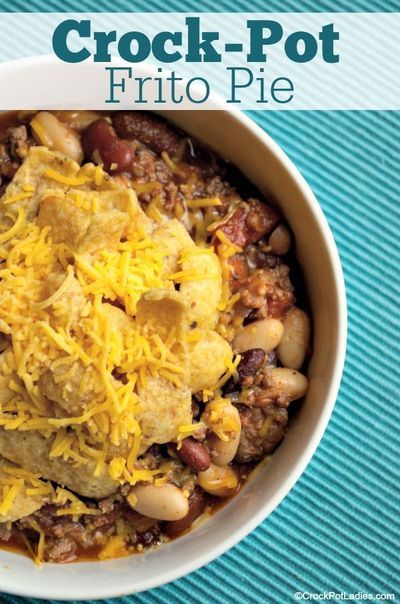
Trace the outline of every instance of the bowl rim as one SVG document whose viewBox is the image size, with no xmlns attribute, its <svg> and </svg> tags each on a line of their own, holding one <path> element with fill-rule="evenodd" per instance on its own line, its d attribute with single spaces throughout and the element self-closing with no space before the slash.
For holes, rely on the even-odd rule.
<svg viewBox="0 0 400 604">
<path fill-rule="evenodd" d="M 260 141 L 283 167 L 293 180 L 313 215 L 325 244 L 329 261 L 332 267 L 335 300 L 337 311 L 336 354 L 329 387 L 317 426 L 296 462 L 292 467 L 289 476 L 267 503 L 221 543 L 211 547 L 206 553 L 188 560 L 185 564 L 151 578 L 142 580 L 138 587 L 137 579 L 127 580 L 118 590 L 115 586 L 97 588 L 94 584 L 90 591 L 83 595 L 79 591 L 79 586 L 71 585 L 67 596 L 55 588 L 30 586 L 25 582 L 19 582 L 17 577 L 3 590 L 14 595 L 43 599 L 74 600 L 100 599 L 124 596 L 149 590 L 167 584 L 193 572 L 208 564 L 233 547 L 250 533 L 273 512 L 295 485 L 310 462 L 325 432 L 336 402 L 345 363 L 347 335 L 347 309 L 345 283 L 338 250 L 327 220 L 311 188 L 297 167 L 273 138 L 248 116 L 236 108 L 226 109 L 226 105 L 222 106 L 223 102 L 217 95 L 211 93 L 210 98 L 213 106 L 206 108 L 230 114 L 243 127 Z M 38 57 L 31 57 L 0 63 L 0 74 L 10 69 L 45 64 L 51 66 L 60 62 L 50 54 Z M 152 71 L 153 66 L 142 65 L 143 70 Z M 85 562 L 79 564 L 84 569 Z"/>
</svg>

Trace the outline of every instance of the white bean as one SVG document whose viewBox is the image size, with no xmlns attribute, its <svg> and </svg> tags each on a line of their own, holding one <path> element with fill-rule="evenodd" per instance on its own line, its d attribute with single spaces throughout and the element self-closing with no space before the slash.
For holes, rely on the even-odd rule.
<svg viewBox="0 0 400 604">
<path fill-rule="evenodd" d="M 282 338 L 278 348 L 278 356 L 283 366 L 292 369 L 299 369 L 303 364 L 305 358 L 310 336 L 310 321 L 306 313 L 295 306 L 289 312 L 284 320 L 284 329 Z"/>
<path fill-rule="evenodd" d="M 214 433 L 210 434 L 206 442 L 208 449 L 209 449 L 211 458 L 214 463 L 219 466 L 226 466 L 233 460 L 237 452 L 239 445 L 241 432 L 239 431 L 234 434 L 233 438 L 227 441 L 223 441 Z"/>
<path fill-rule="evenodd" d="M 234 494 L 238 485 L 238 479 L 236 474 L 232 468 L 228 466 L 222 467 L 212 463 L 206 471 L 198 473 L 198 484 L 207 492 L 218 497 L 227 497 Z"/>
<path fill-rule="evenodd" d="M 268 243 L 273 253 L 279 255 L 283 255 L 287 254 L 290 248 L 291 244 L 291 235 L 289 229 L 283 224 L 279 224 L 274 230 L 271 234 L 269 238 Z"/>
<path fill-rule="evenodd" d="M 188 500 L 179 488 L 169 483 L 158 486 L 152 484 L 146 485 L 137 485 L 132 488 L 127 498 L 128 503 L 134 510 L 143 515 L 160 520 L 166 520 L 168 521 L 179 520 L 185 517 L 189 510 Z"/>
<path fill-rule="evenodd" d="M 241 427 L 240 416 L 237 408 L 230 404 L 227 410 L 231 416 L 233 421 L 236 423 L 237 429 L 229 433 L 224 435 L 224 439 L 219 438 L 216 433 L 211 433 L 208 437 L 206 443 L 208 447 L 212 461 L 219 466 L 226 466 L 233 460 L 237 452 L 239 445 L 241 433 Z"/>
<path fill-rule="evenodd" d="M 261 348 L 267 353 L 276 348 L 280 342 L 284 331 L 283 324 L 280 320 L 270 318 L 253 322 L 239 329 L 233 343 L 233 346 L 236 351 L 240 353 L 253 348 Z"/>
<path fill-rule="evenodd" d="M 217 398 L 208 403 L 204 411 L 201 416 L 201 420 L 206 426 L 210 430 L 218 436 L 222 441 L 230 440 L 236 432 L 240 432 L 241 426 L 240 417 L 238 412 L 229 399 L 225 399 L 221 397 L 217 397 Z"/>
<path fill-rule="evenodd" d="M 267 392 L 269 392 L 272 398 L 276 398 L 280 396 L 286 397 L 289 402 L 300 398 L 306 393 L 308 386 L 308 381 L 306 377 L 298 371 L 292 369 L 281 367 L 271 369 L 268 373 L 268 383 Z"/>
<path fill-rule="evenodd" d="M 53 112 L 56 117 L 62 122 L 76 131 L 81 132 L 85 130 L 90 124 L 104 116 L 101 113 L 92 111 L 82 110 L 75 110 L 71 111 L 67 110 L 59 110 Z"/>
<path fill-rule="evenodd" d="M 64 154 L 73 159 L 79 163 L 83 160 L 83 148 L 78 133 L 64 124 L 48 111 L 42 111 L 34 116 L 30 123 L 34 137 L 37 143 L 46 146 L 50 149 Z"/>
</svg>

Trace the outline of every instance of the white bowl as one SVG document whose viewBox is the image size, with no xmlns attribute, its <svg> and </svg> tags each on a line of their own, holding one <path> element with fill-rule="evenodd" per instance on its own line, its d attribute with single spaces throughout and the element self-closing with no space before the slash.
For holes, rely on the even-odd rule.
<svg viewBox="0 0 400 604">
<path fill-rule="evenodd" d="M 248 534 L 269 515 L 288 493 L 308 464 L 325 430 L 336 400 L 345 357 L 346 331 L 346 304 L 344 282 L 338 254 L 329 226 L 313 193 L 297 169 L 275 142 L 250 119 L 237 111 L 172 111 L 167 117 L 192 135 L 207 143 L 223 156 L 233 161 L 262 192 L 274 199 L 294 232 L 298 258 L 302 267 L 312 309 L 314 330 L 313 357 L 309 369 L 310 387 L 305 399 L 290 425 L 287 436 L 266 467 L 259 469 L 239 494 L 223 508 L 188 534 L 149 553 L 103 562 L 93 562 L 59 565 L 46 564 L 37 569 L 28 557 L 0 550 L 0 590 L 24 596 L 52 599 L 93 599 L 115 597 L 142 591 L 158 586 L 192 572 L 225 552 Z M 49 82 L 59 77 L 60 63 L 44 58 L 20 61 L 0 66 L 0 75 L 3 91 L 8 91 L 7 97 L 18 105 L 18 98 L 25 107 L 52 107 L 52 86 L 42 85 L 45 72 Z M 87 77 L 95 67 L 89 63 L 81 72 L 75 71 L 75 87 L 84 87 L 88 98 Z M 31 95 L 29 83 L 41 72 L 40 84 Z M 86 108 L 96 105 L 98 97 L 92 97 Z M 221 105 L 214 98 L 212 106 L 217 110 Z"/>
</svg>

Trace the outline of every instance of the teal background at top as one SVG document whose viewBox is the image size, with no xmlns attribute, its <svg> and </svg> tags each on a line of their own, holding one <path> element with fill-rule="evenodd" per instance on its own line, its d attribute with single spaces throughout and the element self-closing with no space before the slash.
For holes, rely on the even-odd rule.
<svg viewBox="0 0 400 604">
<path fill-rule="evenodd" d="M 396 12 L 400 10 L 400 3 L 392 0 L 273 0 L 266 2 L 259 0 L 204 0 L 200 2 L 196 0 L 140 0 L 133 2 L 126 0 L 119 1 L 103 0 L 40 0 L 18 0 L 8 1 L 0 0 L 0 12 L 124 12 L 261 12 Z"/>
<path fill-rule="evenodd" d="M 400 528 L 399 513 L 399 319 L 399 206 L 400 112 L 248 112 L 286 151 L 311 185 L 328 219 L 338 245 L 346 280 L 349 316 L 348 350 L 344 376 L 336 407 L 324 438 L 307 469 L 292 491 L 267 520 L 237 546 L 206 567 L 180 580 L 146 593 L 110 601 L 114 604 L 189 603 L 203 604 L 293 602 L 295 591 L 366 593 L 393 592 L 400 598 L 399 559 Z M 294 11 L 349 11 L 370 12 L 399 11 L 400 4 L 391 0 L 325 0 L 221 1 L 202 0 L 200 7 L 196 0 L 122 2 L 61 0 L 4 3 L 0 0 L 0 11 L 219 11 L 289 12 Z M 24 600 L 3 594 L 2 601 L 23 604 Z"/>
</svg>

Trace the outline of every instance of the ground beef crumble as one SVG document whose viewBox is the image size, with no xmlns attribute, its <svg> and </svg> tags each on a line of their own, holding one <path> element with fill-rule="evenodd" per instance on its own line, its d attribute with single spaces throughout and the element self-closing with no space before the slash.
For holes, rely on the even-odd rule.
<svg viewBox="0 0 400 604">
<path fill-rule="evenodd" d="M 247 202 L 242 202 L 234 212 L 228 217 L 227 221 L 217 227 L 225 234 L 234 245 L 243 248 L 258 241 L 267 234 L 270 233 L 279 220 L 279 216 L 273 208 L 251 197 Z"/>
<path fill-rule="evenodd" d="M 5 184 L 14 177 L 15 174 L 21 163 L 26 156 L 30 147 L 34 144 L 33 140 L 28 135 L 27 127 L 24 124 L 19 126 L 8 128 L 6 137 L 0 144 L 0 186 Z"/>
<path fill-rule="evenodd" d="M 243 405 L 239 407 L 242 429 L 239 447 L 236 457 L 237 461 L 243 463 L 258 460 L 272 452 L 285 436 L 288 419 L 287 411 L 273 405 L 264 409 L 247 407 Z M 262 429 L 268 419 L 270 423 L 267 426 L 266 433 L 263 434 Z"/>
<path fill-rule="evenodd" d="M 242 281 L 242 286 L 240 291 L 241 299 L 241 303 L 246 307 L 255 310 L 255 314 L 254 319 L 262 319 L 268 316 L 274 318 L 279 318 L 285 315 L 295 302 L 292 286 L 289 277 L 289 268 L 285 265 L 281 264 L 272 269 L 257 269 Z"/>
<path fill-rule="evenodd" d="M 63 506 L 48 505 L 31 515 L 16 522 L 13 527 L 14 531 L 24 531 L 33 544 L 37 543 L 38 535 L 33 529 L 36 523 L 45 534 L 44 560 L 50 562 L 64 563 L 74 561 L 81 552 L 103 547 L 109 537 L 115 534 L 116 520 L 121 517 L 129 526 L 129 537 L 131 546 L 149 547 L 160 542 L 160 530 L 158 524 L 152 519 L 146 518 L 130 509 L 125 503 L 108 498 L 95 503 L 86 503 L 103 512 L 98 515 L 84 515 L 76 522 L 71 515 L 58 516 L 57 511 Z M 7 541 L 12 536 L 12 530 L 3 530 L 0 536 L 2 540 Z"/>
</svg>

